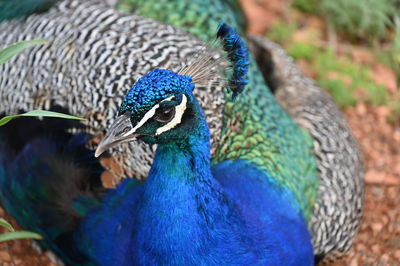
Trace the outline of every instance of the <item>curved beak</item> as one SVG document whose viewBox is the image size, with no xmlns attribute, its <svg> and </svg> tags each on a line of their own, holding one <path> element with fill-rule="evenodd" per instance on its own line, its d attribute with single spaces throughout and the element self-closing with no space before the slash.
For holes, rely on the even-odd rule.
<svg viewBox="0 0 400 266">
<path fill-rule="evenodd" d="M 110 148 L 122 143 L 128 142 L 134 140 L 139 135 L 134 132 L 135 131 L 132 127 L 130 119 L 130 114 L 131 113 L 127 112 L 122 115 L 118 117 L 108 130 L 106 134 L 99 144 L 95 152 L 95 157 L 99 157 L 102 153 Z"/>
</svg>

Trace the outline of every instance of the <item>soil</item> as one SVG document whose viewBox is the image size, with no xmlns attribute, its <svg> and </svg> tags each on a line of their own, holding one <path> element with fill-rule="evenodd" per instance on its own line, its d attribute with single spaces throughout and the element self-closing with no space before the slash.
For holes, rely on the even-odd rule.
<svg viewBox="0 0 400 266">
<path fill-rule="evenodd" d="M 387 112 L 386 107 L 373 107 L 360 104 L 357 107 L 347 109 L 345 114 L 363 152 L 366 172 L 365 177 L 366 188 L 364 214 L 359 231 L 357 235 L 352 249 L 348 256 L 334 265 L 400 265 L 400 152 L 400 120 L 393 124 L 387 122 L 386 115 Z"/>
<path fill-rule="evenodd" d="M 345 109 L 345 114 L 363 153 L 365 165 L 365 179 L 366 187 L 364 216 L 352 249 L 347 256 L 331 265 L 400 265 L 400 133 L 400 121 L 389 123 L 387 118 L 389 110 L 386 106 L 373 107 L 360 102 L 357 106 Z M 249 20 L 248 30 L 252 33 L 264 34 L 278 18 L 287 16 L 287 7 L 290 1 L 282 0 L 241 0 Z M 17 240 L 0 243 L 0 266 L 21 265 L 37 266 L 57 265 L 49 258 L 48 253 L 39 254 L 38 248 L 33 247 L 31 240 Z M 380 75 L 375 75 L 376 80 L 382 84 L 390 91 L 399 90 L 393 82 L 393 73 L 379 63 L 374 64 L 373 57 L 362 49 L 355 49 L 353 59 L 373 64 L 373 68 Z M 4 217 L 18 228 L 14 221 L 0 209 L 0 217 Z M 307 66 L 301 64 L 307 74 Z M 1 234 L 5 229 L 0 229 Z"/>
</svg>

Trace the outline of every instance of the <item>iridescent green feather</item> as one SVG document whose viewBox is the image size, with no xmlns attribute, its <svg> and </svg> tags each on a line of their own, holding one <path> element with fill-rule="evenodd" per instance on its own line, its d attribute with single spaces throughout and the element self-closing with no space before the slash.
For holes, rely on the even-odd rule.
<svg viewBox="0 0 400 266">
<path fill-rule="evenodd" d="M 0 22 L 9 19 L 17 18 L 21 18 L 34 12 L 41 12 L 45 11 L 58 0 L 20 0 L 16 1 L 6 0 L 0 0 Z"/>
<path fill-rule="evenodd" d="M 184 29 L 188 32 L 196 36 L 204 41 L 208 41 L 215 38 L 215 34 L 219 23 L 223 21 L 232 27 L 238 30 L 244 29 L 244 17 L 236 1 L 232 0 L 227 1 L 201 0 L 192 1 L 160 0 L 152 0 L 148 1 L 138 0 L 120 0 L 117 8 L 130 11 L 136 14 L 150 18 Z"/>
<path fill-rule="evenodd" d="M 255 60 L 250 58 L 249 84 L 243 93 L 239 95 L 233 104 L 227 94 L 226 100 L 224 128 L 220 145 L 214 155 L 213 162 L 217 163 L 225 160 L 242 159 L 247 160 L 255 164 L 272 175 L 275 181 L 291 191 L 295 196 L 304 215 L 308 220 L 311 216 L 316 197 L 319 182 L 316 167 L 316 160 L 313 153 L 312 139 L 309 134 L 300 128 L 279 105 L 265 83 L 261 73 L 256 64 Z M 243 15 L 238 13 L 232 1 L 202 0 L 189 1 L 169 0 L 150 0 L 146 1 L 134 0 L 123 0 L 119 5 L 125 9 L 130 9 L 136 14 L 155 19 L 183 29 L 193 34 L 204 41 L 210 41 L 214 38 L 218 23 L 222 21 L 239 30 L 243 29 Z"/>
</svg>

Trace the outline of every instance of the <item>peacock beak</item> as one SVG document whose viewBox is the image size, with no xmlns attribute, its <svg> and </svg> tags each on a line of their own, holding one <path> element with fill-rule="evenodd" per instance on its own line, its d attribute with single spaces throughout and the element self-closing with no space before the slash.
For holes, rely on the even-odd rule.
<svg viewBox="0 0 400 266">
<path fill-rule="evenodd" d="M 95 157 L 99 156 L 105 151 L 119 144 L 135 140 L 138 135 L 134 133 L 135 129 L 132 126 L 130 119 L 130 114 L 131 113 L 127 112 L 122 115 L 118 117 L 115 122 L 111 125 L 108 131 L 104 137 L 99 144 L 95 152 Z"/>
</svg>

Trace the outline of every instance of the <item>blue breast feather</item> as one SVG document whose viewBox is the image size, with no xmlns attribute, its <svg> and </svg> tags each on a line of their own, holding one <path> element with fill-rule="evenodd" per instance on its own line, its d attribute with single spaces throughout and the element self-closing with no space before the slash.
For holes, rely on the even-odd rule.
<svg viewBox="0 0 400 266">
<path fill-rule="evenodd" d="M 75 264 L 81 265 L 87 261 L 83 253 L 78 250 L 73 238 L 81 219 L 87 214 L 88 210 L 94 208 L 99 204 L 101 196 L 105 191 L 101 186 L 99 177 L 104 170 L 94 157 L 94 153 L 86 148 L 85 144 L 91 136 L 83 133 L 74 135 L 65 133 L 65 129 L 73 125 L 78 126 L 76 122 L 51 118 L 40 120 L 31 118 L 29 119 L 18 119 L 0 128 L 0 198 L 2 205 L 7 211 L 19 224 L 24 229 L 36 232 L 42 235 L 44 240 L 39 243 L 45 248 L 53 251 L 68 264 Z"/>
<path fill-rule="evenodd" d="M 289 202 L 293 202 L 290 194 L 270 182 L 266 174 L 245 161 L 227 161 L 213 167 L 212 172 L 216 179 L 188 180 L 183 176 L 189 173 L 185 156 L 176 158 L 176 153 L 171 153 L 154 162 L 151 173 L 152 177 L 143 184 L 130 180 L 124 182 L 104 199 L 104 204 L 86 219 L 78 236 L 86 235 L 85 239 L 79 238 L 91 258 L 102 265 L 130 265 L 134 262 L 140 265 L 313 265 L 313 252 L 306 223 L 299 213 Z M 176 161 L 182 167 L 176 170 L 165 166 Z M 157 176 L 157 172 L 164 174 L 169 171 L 168 176 Z M 210 186 L 218 189 L 211 191 Z"/>
</svg>

